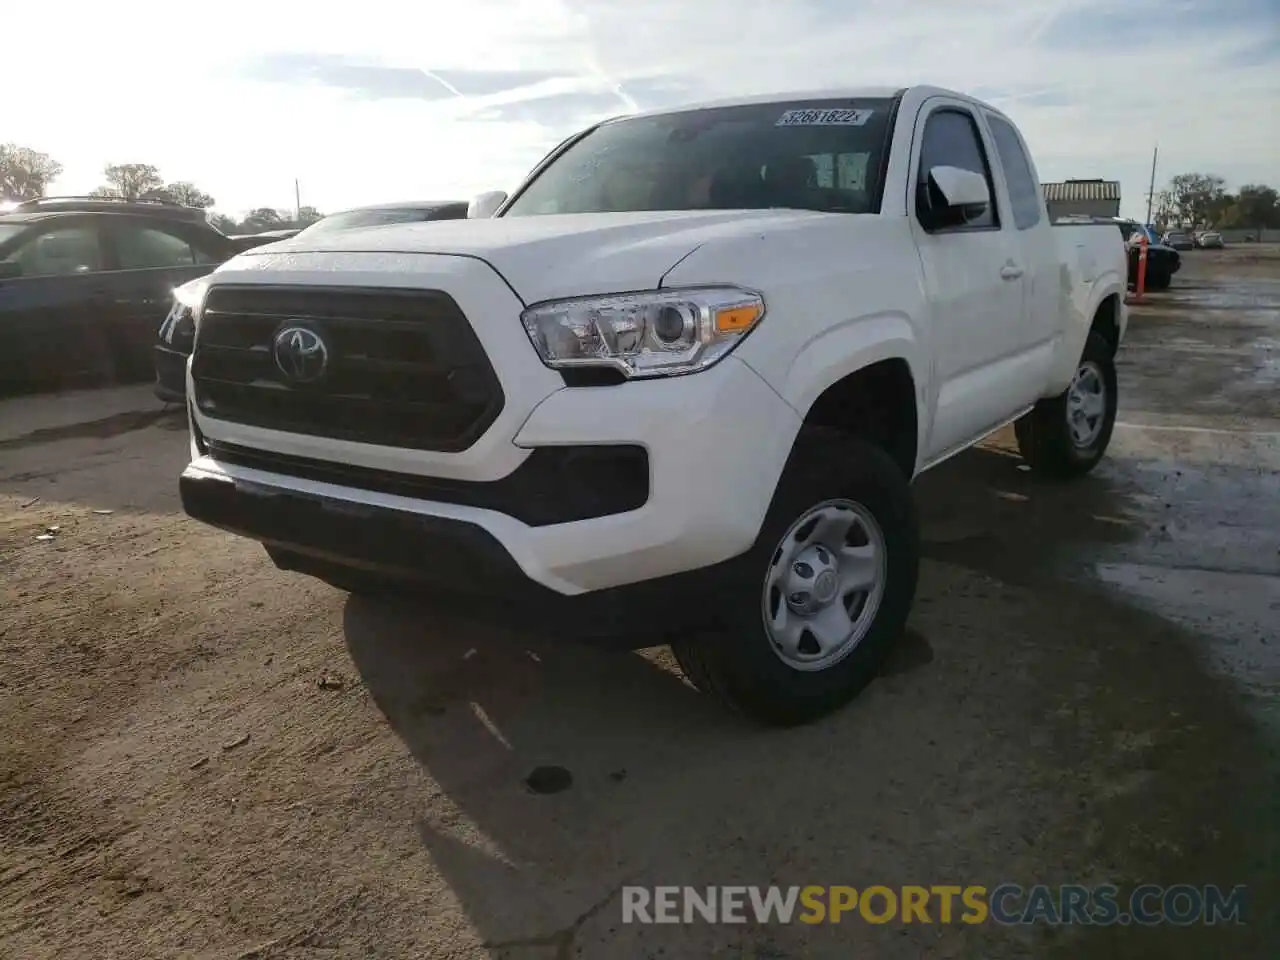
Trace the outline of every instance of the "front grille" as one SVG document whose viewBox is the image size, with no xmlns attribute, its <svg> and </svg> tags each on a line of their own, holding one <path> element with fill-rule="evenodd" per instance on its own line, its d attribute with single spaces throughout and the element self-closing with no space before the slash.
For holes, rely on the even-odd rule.
<svg viewBox="0 0 1280 960">
<path fill-rule="evenodd" d="M 208 291 L 192 362 L 195 402 L 202 413 L 212 418 L 288 432 L 412 449 L 455 452 L 469 448 L 497 418 L 505 403 L 500 383 L 478 339 L 457 303 L 443 291 L 259 286 L 219 286 Z M 286 371 L 277 361 L 275 335 L 294 326 L 322 340 L 326 365 Z"/>
</svg>

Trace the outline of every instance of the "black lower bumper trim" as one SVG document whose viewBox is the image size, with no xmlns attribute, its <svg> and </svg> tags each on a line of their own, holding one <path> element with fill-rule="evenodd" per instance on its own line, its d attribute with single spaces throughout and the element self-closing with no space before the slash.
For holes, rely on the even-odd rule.
<svg viewBox="0 0 1280 960">
<path fill-rule="evenodd" d="M 486 509 L 506 514 L 530 526 L 544 526 L 624 513 L 642 508 L 650 496 L 648 453 L 639 445 L 573 445 L 535 448 L 514 471 L 502 479 L 486 482 L 449 480 L 311 459 L 212 440 L 208 442 L 209 453 L 215 460 L 276 474 L 416 499 Z"/>
<path fill-rule="evenodd" d="M 179 485 L 184 511 L 194 519 L 265 544 L 278 566 L 336 582 L 344 573 L 375 579 L 387 586 L 410 591 L 423 588 L 483 600 L 465 605 L 478 616 L 573 638 L 622 637 L 636 639 L 632 645 L 663 644 L 665 634 L 704 622 L 710 569 L 567 597 L 530 579 L 496 538 L 474 523 L 361 504 L 226 478 L 183 474 Z"/>
</svg>

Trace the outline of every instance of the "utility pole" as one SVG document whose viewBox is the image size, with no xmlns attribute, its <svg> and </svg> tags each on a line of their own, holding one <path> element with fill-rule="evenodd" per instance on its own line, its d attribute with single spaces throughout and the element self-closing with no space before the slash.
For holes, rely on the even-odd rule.
<svg viewBox="0 0 1280 960">
<path fill-rule="evenodd" d="M 295 177 L 295 222 L 300 222 L 300 213 L 301 209 L 299 180 Z"/>
<path fill-rule="evenodd" d="M 1152 208 L 1154 197 L 1154 186 L 1158 153 L 1158 143 L 1153 151 L 1153 157 L 1148 195 L 1148 201 L 1146 218 L 1144 226 L 1148 226 L 1151 224 Z"/>
</svg>

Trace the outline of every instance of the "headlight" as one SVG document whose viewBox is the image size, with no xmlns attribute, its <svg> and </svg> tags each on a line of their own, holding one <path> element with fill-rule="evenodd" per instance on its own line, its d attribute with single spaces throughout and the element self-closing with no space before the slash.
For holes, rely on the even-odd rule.
<svg viewBox="0 0 1280 960">
<path fill-rule="evenodd" d="M 709 287 L 696 289 L 674 289 L 554 301 L 535 305 L 522 312 L 522 323 L 544 363 L 553 368 L 588 366 L 616 368 L 632 379 L 697 372 L 711 366 L 728 354 L 762 319 L 766 309 L 761 295 L 735 287 Z"/>
<path fill-rule="evenodd" d="M 193 336 L 208 284 L 207 279 L 203 277 L 184 284 L 173 291 L 174 302 L 158 333 L 163 343 L 172 344 L 176 336 L 181 335 L 185 338 Z"/>
</svg>

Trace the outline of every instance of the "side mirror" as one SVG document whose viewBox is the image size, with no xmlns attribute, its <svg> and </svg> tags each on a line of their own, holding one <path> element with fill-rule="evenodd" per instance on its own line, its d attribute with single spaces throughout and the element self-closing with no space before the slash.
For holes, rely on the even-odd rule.
<svg viewBox="0 0 1280 960">
<path fill-rule="evenodd" d="M 991 205 L 991 195 L 986 179 L 981 175 L 972 171 L 950 166 L 942 165 L 930 168 L 928 180 L 928 193 L 929 227 L 962 226 L 982 215 Z"/>
<path fill-rule="evenodd" d="M 467 213 L 467 218 L 490 218 L 507 199 L 507 193 L 500 191 L 490 191 L 479 195 L 472 200 L 468 206 Z"/>
<path fill-rule="evenodd" d="M 0 261 L 0 281 L 20 278 L 24 275 L 21 264 L 15 261 Z"/>
</svg>

